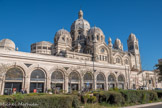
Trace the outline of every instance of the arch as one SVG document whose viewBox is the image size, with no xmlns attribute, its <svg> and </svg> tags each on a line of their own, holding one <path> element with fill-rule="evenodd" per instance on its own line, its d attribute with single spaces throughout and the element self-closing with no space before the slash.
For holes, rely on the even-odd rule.
<svg viewBox="0 0 162 108">
<path fill-rule="evenodd" d="M 30 92 L 44 93 L 42 92 L 44 92 L 46 87 L 46 82 L 45 84 L 46 80 L 46 77 L 47 75 L 44 69 L 40 68 L 33 68 L 32 72 L 31 70 L 30 79 Z"/>
<path fill-rule="evenodd" d="M 118 77 L 118 88 L 120 89 L 124 89 L 125 81 L 124 75 L 120 74 Z"/>
<path fill-rule="evenodd" d="M 116 63 L 122 64 L 121 63 L 121 59 L 118 57 L 116 57 Z"/>
<path fill-rule="evenodd" d="M 84 91 L 88 91 L 92 89 L 93 89 L 93 76 L 91 72 L 86 72 L 83 77 L 84 85 Z"/>
<path fill-rule="evenodd" d="M 23 72 L 20 68 L 16 67 L 13 67 L 11 68 L 7 71 L 5 76 L 5 80 L 23 80 Z"/>
<path fill-rule="evenodd" d="M 115 82 L 116 80 L 116 79 L 114 74 L 110 74 L 108 77 L 108 82 Z"/>
<path fill-rule="evenodd" d="M 51 81 L 55 81 L 55 82 L 59 81 L 63 81 L 64 80 L 64 76 L 62 72 L 59 70 L 57 70 L 53 72 L 51 76 Z"/>
<path fill-rule="evenodd" d="M 105 78 L 104 74 L 100 72 L 97 76 L 96 80 L 98 81 L 96 81 L 97 89 L 99 89 L 104 90 L 105 88 Z"/>
<path fill-rule="evenodd" d="M 97 49 L 98 49 L 98 60 L 100 61 L 109 62 L 110 61 L 109 54 L 110 56 L 109 51 L 109 50 L 106 46 L 105 44 L 100 44 L 102 45 L 99 45 Z"/>
<path fill-rule="evenodd" d="M 117 63 L 117 62 L 116 61 L 117 57 L 118 58 L 120 59 L 120 63 L 117 64 L 119 64 L 123 65 L 123 60 L 121 55 L 119 55 L 121 54 L 117 52 L 114 56 L 113 59 L 114 57 L 114 62 Z"/>
<path fill-rule="evenodd" d="M 63 76 L 64 78 L 64 76 L 68 76 L 68 75 L 64 67 L 60 66 L 56 66 L 52 67 L 49 71 L 49 76 L 52 77 L 50 76 L 54 73 L 52 72 L 58 71 L 62 72 Z M 69 69 L 68 68 L 68 70 L 69 70 Z"/>
<path fill-rule="evenodd" d="M 77 74 L 79 73 L 74 71 L 70 73 L 68 79 L 69 77 L 69 80 L 77 82 L 79 82 L 80 78 L 79 74 Z"/>
<path fill-rule="evenodd" d="M 16 66 L 11 66 L 7 71 L 5 75 L 5 80 L 4 89 L 4 93 L 5 95 L 9 95 L 15 92 L 20 92 L 21 90 L 24 86 L 23 87 L 24 83 L 24 72 L 22 68 L 18 66 L 14 65 Z"/>
<path fill-rule="evenodd" d="M 116 78 L 114 74 L 110 74 L 108 77 L 108 87 L 109 89 L 112 88 L 116 87 Z"/>
<path fill-rule="evenodd" d="M 103 49 L 102 48 L 106 49 L 106 53 L 109 54 L 109 49 L 103 44 L 102 44 L 97 48 L 99 49 Z M 99 50 L 99 51 L 100 51 L 101 50 Z"/>
<path fill-rule="evenodd" d="M 57 89 L 55 90 L 63 90 L 64 88 L 64 76 L 65 76 L 64 72 L 60 69 L 57 68 L 56 70 L 51 73 L 51 89 L 53 90 Z"/>
<path fill-rule="evenodd" d="M 69 92 L 72 92 L 74 90 L 80 90 L 80 76 L 78 72 L 76 71 L 72 71 L 69 75 L 68 77 L 69 81 L 69 85 L 68 83 L 69 87 Z"/>
<path fill-rule="evenodd" d="M 123 64 L 126 65 L 130 65 L 131 63 L 130 59 L 128 55 L 124 55 L 123 58 Z M 127 64 L 126 62 L 127 59 Z"/>
<path fill-rule="evenodd" d="M 86 72 L 84 75 L 84 79 L 83 77 L 84 81 L 92 81 L 93 79 L 93 77 L 91 73 L 90 72 Z"/>
<path fill-rule="evenodd" d="M 120 74 L 118 77 L 118 81 L 121 82 L 125 82 L 125 80 L 124 75 Z"/>
<path fill-rule="evenodd" d="M 30 72 L 26 73 L 29 74 L 26 76 L 30 77 L 33 71 L 37 69 L 39 69 L 43 71 L 45 75 L 45 78 L 49 78 L 49 73 L 47 68 L 39 64 L 33 64 L 35 65 L 31 65 L 28 70 Z"/>
<path fill-rule="evenodd" d="M 39 69 L 34 69 L 36 70 L 33 70 L 30 77 L 30 81 L 36 81 L 34 80 L 41 81 L 45 81 L 45 72 L 43 70 Z"/>
<path fill-rule="evenodd" d="M 101 82 L 105 81 L 105 77 L 104 74 L 100 73 L 98 74 L 96 79 L 98 80 L 96 81 L 103 81 Z"/>
</svg>

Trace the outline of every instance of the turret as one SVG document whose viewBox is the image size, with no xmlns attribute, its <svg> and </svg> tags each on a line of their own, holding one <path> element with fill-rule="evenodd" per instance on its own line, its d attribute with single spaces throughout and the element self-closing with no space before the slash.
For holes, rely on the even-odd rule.
<svg viewBox="0 0 162 108">
<path fill-rule="evenodd" d="M 134 60 L 135 62 L 133 66 L 132 65 L 133 68 L 138 70 L 141 71 L 141 63 L 140 56 L 139 47 L 138 40 L 135 35 L 136 34 L 131 33 L 129 36 L 128 41 L 127 39 L 128 51 L 129 52 L 133 55 L 134 55 Z"/>
</svg>

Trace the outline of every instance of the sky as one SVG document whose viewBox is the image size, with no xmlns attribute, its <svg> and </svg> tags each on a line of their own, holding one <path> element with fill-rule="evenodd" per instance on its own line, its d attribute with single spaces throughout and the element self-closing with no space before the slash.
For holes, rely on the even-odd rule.
<svg viewBox="0 0 162 108">
<path fill-rule="evenodd" d="M 114 44 L 115 39 L 119 38 L 123 44 L 125 52 L 127 49 L 127 40 L 130 33 L 134 33 L 139 40 L 139 44 L 141 60 L 143 70 L 153 70 L 154 65 L 158 63 L 158 59 L 162 58 L 162 0 L 0 0 L 0 40 L 6 38 L 13 40 L 20 51 L 26 52 L 30 52 L 30 44 L 41 41 L 49 41 L 53 43 L 55 33 L 60 29 L 64 28 L 70 31 L 71 24 L 78 18 L 78 12 L 81 8 L 84 14 L 83 18 L 87 20 L 90 23 L 91 27 L 96 26 L 102 29 L 105 35 L 105 40 L 108 44 L 108 38 L 111 37 Z"/>
</svg>

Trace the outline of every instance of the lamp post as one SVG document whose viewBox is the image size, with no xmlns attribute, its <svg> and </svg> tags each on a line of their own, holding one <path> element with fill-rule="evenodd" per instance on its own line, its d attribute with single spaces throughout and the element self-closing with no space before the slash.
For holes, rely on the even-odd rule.
<svg viewBox="0 0 162 108">
<path fill-rule="evenodd" d="M 93 42 L 93 53 L 92 58 L 93 62 L 93 74 L 97 71 L 94 69 L 95 67 L 94 61 L 95 59 L 95 45 L 96 41 L 95 36 L 95 27 L 94 25 L 94 29 Z M 95 79 L 94 77 L 94 79 L 94 90 L 96 85 L 95 82 L 96 84 Z"/>
</svg>

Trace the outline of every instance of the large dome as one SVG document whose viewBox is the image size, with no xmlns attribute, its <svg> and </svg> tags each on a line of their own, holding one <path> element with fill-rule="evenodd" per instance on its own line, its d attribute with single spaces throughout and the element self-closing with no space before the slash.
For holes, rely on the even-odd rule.
<svg viewBox="0 0 162 108">
<path fill-rule="evenodd" d="M 78 14 L 78 18 L 79 17 L 76 21 L 74 21 L 71 26 L 71 31 L 74 30 L 82 29 L 83 30 L 89 30 L 90 29 L 90 25 L 88 21 L 84 19 L 83 18 L 83 12 L 81 9 Z"/>
<path fill-rule="evenodd" d="M 0 48 L 3 48 L 9 50 L 15 50 L 15 44 L 12 40 L 8 39 L 4 39 L 0 41 Z"/>
</svg>

